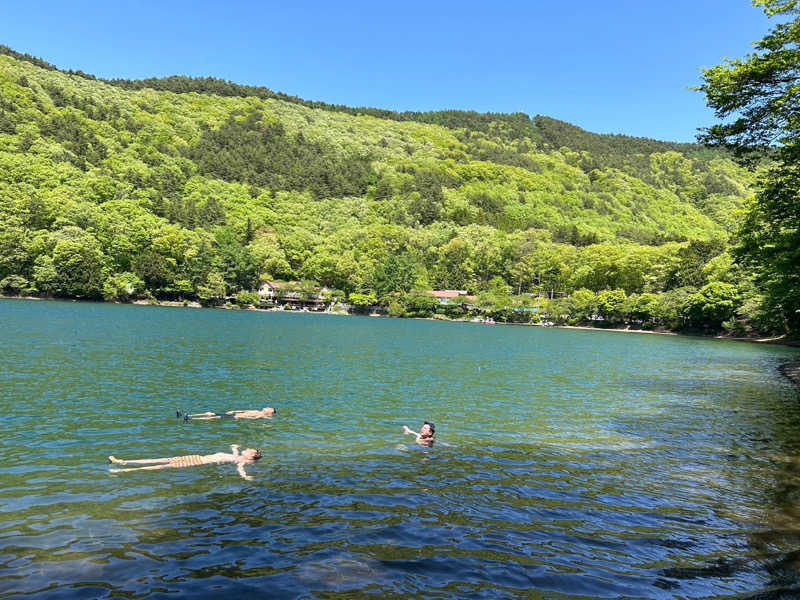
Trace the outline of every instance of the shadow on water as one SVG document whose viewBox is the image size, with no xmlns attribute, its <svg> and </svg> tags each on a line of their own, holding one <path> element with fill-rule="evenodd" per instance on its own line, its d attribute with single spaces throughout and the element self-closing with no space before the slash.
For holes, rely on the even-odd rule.
<svg viewBox="0 0 800 600">
<path fill-rule="evenodd" d="M 730 511 L 739 498 L 731 498 L 725 505 L 726 511 L 746 530 L 736 559 L 722 557 L 700 564 L 663 568 L 656 585 L 667 590 L 677 589 L 681 580 L 729 579 L 741 573 L 750 573 L 754 579 L 762 580 L 760 592 L 740 596 L 749 600 L 776 600 L 800 597 L 800 496 L 800 441 L 797 436 L 800 417 L 800 392 L 785 385 L 774 390 L 745 377 L 742 392 L 733 397 L 725 393 L 728 382 L 716 380 L 693 386 L 693 380 L 655 377 L 646 387 L 659 398 L 680 397 L 694 402 L 690 406 L 683 405 L 680 414 L 675 414 L 670 403 L 663 404 L 656 420 L 627 416 L 617 419 L 618 430 L 627 434 L 658 440 L 659 444 L 673 446 L 672 456 L 681 463 L 685 472 L 698 474 L 698 482 L 711 489 L 717 501 L 733 492 L 736 496 L 753 495 L 748 510 Z M 689 446 L 681 447 L 673 442 L 677 434 Z M 680 543 L 679 548 L 689 550 L 691 546 Z"/>
</svg>

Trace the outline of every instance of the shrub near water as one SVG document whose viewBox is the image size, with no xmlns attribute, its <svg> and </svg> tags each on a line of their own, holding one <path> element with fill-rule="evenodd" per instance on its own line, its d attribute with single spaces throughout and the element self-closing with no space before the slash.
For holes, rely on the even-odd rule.
<svg viewBox="0 0 800 600">
<path fill-rule="evenodd" d="M 259 293 L 255 292 L 241 291 L 236 296 L 236 303 L 239 307 L 244 308 L 251 307 L 258 307 L 260 304 L 260 298 Z"/>
</svg>

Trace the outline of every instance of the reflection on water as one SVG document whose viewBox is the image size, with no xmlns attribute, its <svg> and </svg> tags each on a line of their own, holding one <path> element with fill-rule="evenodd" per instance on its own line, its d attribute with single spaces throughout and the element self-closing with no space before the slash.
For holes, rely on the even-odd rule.
<svg viewBox="0 0 800 600">
<path fill-rule="evenodd" d="M 777 365 L 796 354 L 784 348 L 656 336 L 358 318 L 4 301 L 0 305 L 4 353 L 0 357 L 1 408 L 6 416 L 0 452 L 0 597 L 76 598 L 207 597 L 334 597 L 372 594 L 379 597 L 706 598 L 797 598 L 800 581 L 800 407 L 797 393 L 776 372 Z M 110 475 L 106 455 L 130 458 L 225 451 L 231 443 L 263 448 L 266 458 L 247 470 L 256 480 L 243 482 L 230 465 Z M 174 412 L 254 408 L 277 405 L 278 418 L 264 422 L 182 422 Z M 418 426 L 424 418 L 436 422 L 438 443 L 430 450 L 408 442 L 401 425 Z"/>
</svg>

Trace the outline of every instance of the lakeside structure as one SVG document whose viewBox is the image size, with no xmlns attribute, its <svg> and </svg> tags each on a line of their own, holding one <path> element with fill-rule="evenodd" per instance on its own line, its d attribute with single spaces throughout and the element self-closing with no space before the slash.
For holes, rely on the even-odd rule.
<svg viewBox="0 0 800 600">
<path fill-rule="evenodd" d="M 330 289 L 323 287 L 305 288 L 301 282 L 297 281 L 284 282 L 268 280 L 262 284 L 258 290 L 261 304 L 280 305 L 294 309 L 304 309 L 316 311 L 324 311 L 330 303 L 326 298 L 330 293 Z"/>
<path fill-rule="evenodd" d="M 267 305 L 273 307 L 279 306 L 292 309 L 305 309 L 313 311 L 322 311 L 329 310 L 336 301 L 333 295 L 333 291 L 326 287 L 313 287 L 298 281 L 285 281 L 267 280 L 258 288 L 258 295 L 262 306 Z M 426 290 L 427 294 L 433 296 L 441 307 L 447 307 L 460 306 L 465 310 L 476 312 L 484 312 L 477 304 L 477 296 L 469 294 L 466 290 Z M 370 312 L 382 312 L 378 306 L 369 307 Z"/>
<path fill-rule="evenodd" d="M 446 306 L 456 304 L 460 304 L 469 310 L 479 310 L 475 303 L 477 299 L 475 295 L 469 295 L 466 290 L 430 290 L 426 292 L 436 298 L 441 306 Z"/>
</svg>

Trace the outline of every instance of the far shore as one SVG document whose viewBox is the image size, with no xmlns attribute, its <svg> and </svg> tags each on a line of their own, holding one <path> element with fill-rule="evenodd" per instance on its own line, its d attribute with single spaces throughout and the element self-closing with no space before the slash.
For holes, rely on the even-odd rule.
<svg viewBox="0 0 800 600">
<path fill-rule="evenodd" d="M 800 346 L 800 341 L 794 340 L 787 340 L 785 336 L 765 337 L 738 337 L 723 335 L 705 335 L 697 333 L 681 333 L 669 331 L 651 330 L 642 330 L 627 328 L 607 328 L 584 326 L 557 325 L 553 328 L 570 329 L 575 329 L 597 331 L 606 331 L 626 333 L 636 333 L 662 335 L 699 338 L 700 339 L 716 339 L 732 341 L 751 342 L 755 343 L 783 345 L 794 347 Z"/>
<path fill-rule="evenodd" d="M 783 345 L 793 347 L 800 345 L 800 341 L 787 339 L 783 336 L 763 338 L 749 337 L 744 338 L 720 335 L 712 336 L 689 333 L 680 333 L 668 331 L 648 330 L 641 330 L 626 328 L 603 328 L 586 326 L 552 325 L 545 328 L 597 331 L 688 337 L 700 339 L 713 339 L 768 344 Z M 341 312 L 299 311 L 294 310 L 282 311 L 252 307 L 242 308 L 235 306 L 227 305 L 212 308 L 227 310 L 236 310 L 248 312 L 283 312 L 289 314 L 319 314 L 345 316 L 384 316 L 382 315 L 352 315 Z M 155 306 L 179 308 L 204 308 L 201 304 L 195 301 L 161 301 L 155 302 L 145 299 L 138 299 L 128 303 L 114 302 L 112 304 L 127 304 L 139 306 Z M 800 389 L 800 360 L 786 362 L 778 368 L 779 372 Z M 108 303 L 101 301 L 97 301 L 60 298 L 43 298 L 31 296 L 14 296 L 0 295 L 0 299 L 45 301 L 50 300 L 77 302 Z M 474 323 L 472 320 L 463 319 L 416 318 L 421 320 L 457 323 Z M 497 323 L 497 325 L 517 325 L 533 327 L 546 327 L 540 324 L 528 323 Z"/>
<path fill-rule="evenodd" d="M 621 328 L 608 328 L 573 325 L 554 325 L 546 326 L 539 323 L 512 323 L 498 322 L 492 325 L 535 327 L 595 331 L 687 337 L 701 339 L 714 339 L 731 341 L 781 345 L 792 347 L 800 347 L 800 340 L 791 340 L 784 336 L 768 337 L 735 337 L 723 335 L 704 335 L 699 333 L 633 329 L 629 327 Z M 79 302 L 110 304 L 183 308 L 206 308 L 196 301 L 153 301 L 146 299 L 139 299 L 128 302 L 108 302 L 101 300 L 93 300 L 28 296 L 12 296 L 0 294 L 0 299 L 44 301 Z M 242 308 L 235 305 L 222 305 L 208 308 L 249 312 L 281 312 L 289 314 L 319 314 L 345 316 L 366 316 L 388 318 L 408 318 L 406 317 L 392 317 L 385 315 L 356 313 L 290 310 L 285 311 L 252 307 Z M 800 386 L 800 362 L 786 364 L 781 367 L 781 372 Z M 469 319 L 457 319 L 426 317 L 410 317 L 417 320 L 457 323 L 468 323 L 481 324 Z"/>
</svg>

